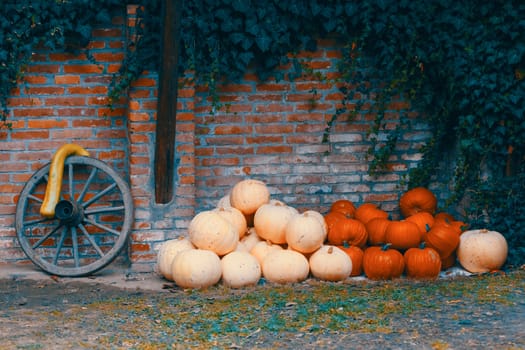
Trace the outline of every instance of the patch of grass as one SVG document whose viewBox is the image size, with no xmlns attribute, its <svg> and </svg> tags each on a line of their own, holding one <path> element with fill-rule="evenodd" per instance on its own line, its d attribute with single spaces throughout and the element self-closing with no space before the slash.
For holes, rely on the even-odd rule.
<svg viewBox="0 0 525 350">
<path fill-rule="evenodd" d="M 126 334 L 126 338 L 116 339 L 112 334 L 99 337 L 100 344 L 115 344 L 136 349 L 163 348 L 196 348 L 215 344 L 219 348 L 230 346 L 232 342 L 239 344 L 256 334 L 319 334 L 353 332 L 371 333 L 376 332 L 386 334 L 408 330 L 395 329 L 396 320 L 400 318 L 411 318 L 420 313 L 431 314 L 443 310 L 453 310 L 455 317 L 467 306 L 471 307 L 489 303 L 503 307 L 510 307 L 523 299 L 525 287 L 523 270 L 511 274 L 498 276 L 484 275 L 433 281 L 421 281 L 399 280 L 395 281 L 334 283 L 311 281 L 293 285 L 275 285 L 267 284 L 240 290 L 233 290 L 219 284 L 208 289 L 185 291 L 176 288 L 172 293 L 145 294 L 132 299 L 126 297 L 86 304 L 85 308 L 100 315 L 98 322 L 101 328 L 113 327 L 115 334 Z M 436 349 L 447 349 L 448 344 L 440 340 L 428 345 Z"/>
</svg>

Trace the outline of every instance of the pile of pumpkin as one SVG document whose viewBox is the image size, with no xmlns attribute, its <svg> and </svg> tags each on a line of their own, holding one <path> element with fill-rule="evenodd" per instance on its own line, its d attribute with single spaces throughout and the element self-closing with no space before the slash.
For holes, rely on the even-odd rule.
<svg viewBox="0 0 525 350">
<path fill-rule="evenodd" d="M 270 282 L 283 284 L 303 281 L 310 276 L 327 281 L 342 281 L 349 277 L 362 275 L 373 280 L 398 278 L 404 274 L 407 278 L 436 279 L 441 271 L 451 267 L 458 261 L 464 269 L 473 273 L 497 270 L 504 264 L 507 254 L 507 242 L 500 233 L 484 229 L 465 231 L 467 225 L 446 213 L 436 213 L 437 199 L 430 190 L 420 187 L 407 191 L 400 196 L 399 207 L 403 220 L 389 220 L 389 214 L 373 203 L 365 203 L 357 207 L 347 199 L 336 200 L 325 215 L 313 210 L 301 212 L 279 200 L 271 199 L 269 190 L 265 183 L 254 179 L 246 179 L 235 184 L 228 195 L 222 198 L 214 209 L 200 212 L 190 222 L 186 236 L 164 242 L 158 251 L 157 270 L 159 274 L 183 288 L 204 288 L 220 282 L 234 288 L 255 285 L 263 277 Z"/>
</svg>

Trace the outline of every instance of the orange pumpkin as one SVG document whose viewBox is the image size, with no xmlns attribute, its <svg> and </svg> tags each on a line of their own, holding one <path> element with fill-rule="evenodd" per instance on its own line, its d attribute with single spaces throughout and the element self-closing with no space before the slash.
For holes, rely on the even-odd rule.
<svg viewBox="0 0 525 350">
<path fill-rule="evenodd" d="M 414 223 L 409 221 L 403 220 L 394 220 L 396 221 L 391 221 L 386 230 L 385 235 L 385 242 L 391 244 L 393 248 L 400 250 L 405 250 L 413 247 L 417 247 L 420 243 L 422 239 L 422 235 L 420 231 L 418 226 Z"/>
<path fill-rule="evenodd" d="M 444 270 L 448 269 L 452 267 L 456 264 L 456 260 L 457 256 L 455 250 L 452 254 L 444 258 L 441 258 L 441 260 L 442 264 L 441 269 Z"/>
<path fill-rule="evenodd" d="M 365 225 L 368 235 L 368 245 L 381 245 L 386 243 L 385 236 L 387 228 L 391 221 L 388 219 L 380 217 L 370 219 Z"/>
<path fill-rule="evenodd" d="M 419 247 L 409 249 L 404 253 L 405 271 L 407 277 L 418 279 L 435 279 L 438 277 L 441 270 L 442 263 L 439 254 L 433 249 L 428 247 L 427 248 L 423 242 Z"/>
<path fill-rule="evenodd" d="M 402 215 L 406 218 L 417 213 L 422 211 L 427 212 L 431 214 L 435 213 L 437 205 L 437 199 L 433 192 L 423 187 L 417 187 L 407 191 L 401 195 L 399 202 L 399 207 Z"/>
<path fill-rule="evenodd" d="M 356 209 L 354 205 L 351 201 L 345 199 L 341 199 L 332 203 L 331 207 L 330 208 L 330 212 L 340 212 L 348 217 L 353 217 Z"/>
<path fill-rule="evenodd" d="M 390 249 L 390 245 L 387 244 L 381 247 L 377 246 L 368 247 L 364 252 L 363 259 L 363 269 L 365 274 L 369 279 L 376 280 L 394 279 L 400 277 L 404 270 L 404 257 L 398 250 Z"/>
<path fill-rule="evenodd" d="M 354 215 L 355 218 L 365 224 L 372 219 L 377 217 L 388 218 L 388 213 L 380 208 L 376 205 L 372 203 L 365 203 L 356 208 Z"/>
<path fill-rule="evenodd" d="M 434 217 L 430 213 L 426 212 L 419 212 L 406 218 L 406 221 L 409 221 L 415 223 L 418 227 L 422 235 L 428 231 L 433 225 L 435 221 Z"/>
<path fill-rule="evenodd" d="M 328 230 L 327 239 L 328 243 L 338 246 L 346 242 L 350 245 L 355 245 L 363 248 L 367 242 L 368 236 L 365 225 L 361 222 L 355 219 L 350 218 L 338 212 L 332 212 L 330 218 L 335 217 L 333 220 L 329 219 L 330 224 L 327 223 Z"/>
<path fill-rule="evenodd" d="M 352 271 L 350 275 L 351 277 L 356 276 L 360 276 L 363 272 L 363 259 L 364 251 L 360 247 L 352 245 L 345 244 L 337 247 L 346 253 L 350 258 L 352 262 Z"/>
<path fill-rule="evenodd" d="M 449 256 L 455 251 L 459 244 L 460 240 L 459 234 L 456 229 L 452 226 L 440 223 L 441 224 L 436 224 L 425 234 L 423 239 L 428 247 L 435 249 L 439 254 L 442 259 L 443 259 Z"/>
<path fill-rule="evenodd" d="M 436 213 L 434 216 L 435 221 L 437 221 L 441 220 L 450 222 L 455 221 L 455 217 L 451 214 L 444 212 L 438 212 L 440 213 Z"/>
</svg>

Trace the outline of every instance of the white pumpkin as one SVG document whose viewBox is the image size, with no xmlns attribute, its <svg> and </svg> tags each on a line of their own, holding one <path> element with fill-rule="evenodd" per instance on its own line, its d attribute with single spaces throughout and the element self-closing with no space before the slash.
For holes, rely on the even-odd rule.
<svg viewBox="0 0 525 350">
<path fill-rule="evenodd" d="M 293 250 L 286 249 L 270 252 L 264 259 L 262 266 L 263 277 L 270 282 L 282 284 L 300 282 L 306 279 L 309 273 L 309 264 L 307 258 L 302 254 Z"/>
<path fill-rule="evenodd" d="M 220 198 L 217 204 L 217 208 L 221 208 L 222 207 L 226 208 L 231 207 L 230 198 L 230 194 L 227 194 Z"/>
<path fill-rule="evenodd" d="M 257 233 L 262 239 L 271 241 L 272 243 L 281 244 L 286 243 L 286 236 L 285 229 L 288 222 L 292 217 L 298 214 L 298 210 L 277 200 L 273 200 L 268 203 L 261 206 L 256 212 L 254 218 L 254 227 Z"/>
<path fill-rule="evenodd" d="M 326 239 L 328 232 L 328 228 L 325 220 L 323 215 L 319 212 L 314 210 L 308 210 L 303 213 L 303 214 L 307 214 L 307 215 L 316 217 L 319 221 L 320 222 L 323 229 L 324 234 L 325 238 Z"/>
<path fill-rule="evenodd" d="M 263 240 L 257 235 L 255 228 L 251 227 L 252 228 L 249 228 L 247 233 L 240 241 L 245 245 L 247 250 L 249 251 L 259 242 Z"/>
<path fill-rule="evenodd" d="M 192 243 L 198 248 L 203 249 L 210 250 L 221 256 L 233 251 L 236 247 L 239 240 L 238 232 L 230 221 L 224 218 L 216 212 L 212 210 L 199 212 L 191 221 L 188 228 L 189 238 Z"/>
<path fill-rule="evenodd" d="M 270 241 L 259 241 L 259 242 L 255 244 L 253 248 L 250 250 L 250 254 L 254 256 L 259 262 L 262 266 L 262 263 L 264 259 L 270 252 L 278 250 L 283 250 L 283 247 L 279 245 L 271 243 Z"/>
<path fill-rule="evenodd" d="M 508 245 L 504 236 L 500 233 L 496 231 L 492 231 L 485 229 L 464 231 L 460 236 L 460 242 L 456 251 L 457 259 L 463 268 L 468 271 L 474 273 L 482 273 L 500 269 L 506 261 L 508 252 Z"/>
<path fill-rule="evenodd" d="M 265 183 L 261 181 L 253 179 L 247 179 L 239 182 L 234 185 L 230 193 L 230 202 L 232 206 L 240 210 L 243 214 L 248 215 L 255 213 L 260 206 L 269 202 L 270 200 L 270 193 Z"/>
<path fill-rule="evenodd" d="M 217 213 L 222 217 L 230 221 L 235 228 L 238 233 L 238 238 L 241 239 L 246 233 L 248 229 L 246 219 L 243 213 L 239 210 L 233 207 L 219 207 L 212 210 Z"/>
<path fill-rule="evenodd" d="M 233 288 L 237 288 L 254 285 L 260 280 L 262 272 L 261 267 L 258 261 L 254 256 L 247 252 L 234 251 L 221 258 L 222 274 L 222 280 L 225 285 Z"/>
<path fill-rule="evenodd" d="M 171 265 L 174 257 L 180 252 L 186 250 L 195 249 L 195 246 L 190 242 L 188 238 L 184 237 L 181 237 L 177 239 L 171 239 L 163 242 L 157 254 L 157 272 L 169 281 L 173 281 Z"/>
<path fill-rule="evenodd" d="M 325 240 L 327 233 L 325 224 L 324 226 L 317 216 L 311 212 L 306 212 L 301 214 L 297 214 L 291 217 L 285 228 L 285 238 L 289 248 L 305 254 L 312 253 L 321 247 Z"/>
<path fill-rule="evenodd" d="M 327 281 L 342 281 L 349 277 L 352 271 L 352 262 L 349 256 L 342 250 L 336 246 L 324 245 L 309 257 L 310 270 L 313 276 L 319 279 Z"/>
<path fill-rule="evenodd" d="M 172 264 L 172 274 L 174 282 L 181 288 L 205 288 L 214 285 L 220 281 L 222 274 L 221 260 L 217 254 L 209 250 L 199 249 L 194 249 L 181 252 L 174 257 Z"/>
</svg>

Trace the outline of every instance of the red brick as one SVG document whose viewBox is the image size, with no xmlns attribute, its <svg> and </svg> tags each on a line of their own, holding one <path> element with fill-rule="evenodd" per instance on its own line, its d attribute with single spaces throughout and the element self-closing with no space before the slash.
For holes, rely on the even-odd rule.
<svg viewBox="0 0 525 350">
<path fill-rule="evenodd" d="M 107 94 L 108 90 L 108 86 L 104 86 L 100 85 L 102 86 L 91 86 L 87 87 L 79 86 L 73 86 L 68 88 L 68 92 L 71 94 L 80 94 L 84 95 L 101 94 Z"/>
<path fill-rule="evenodd" d="M 215 128 L 215 135 L 222 135 L 239 134 L 244 135 L 252 132 L 252 127 L 250 126 L 228 125 L 220 126 L 220 125 Z"/>
<path fill-rule="evenodd" d="M 225 166 L 239 165 L 239 161 L 240 162 L 238 157 L 233 157 L 235 158 L 206 158 L 202 159 L 202 163 L 200 163 L 204 166 L 212 166 L 216 165 Z"/>
<path fill-rule="evenodd" d="M 230 137 L 223 136 L 219 137 L 209 137 L 205 138 L 208 145 L 224 145 L 239 144 L 243 144 L 243 140 L 242 137 Z"/>
<path fill-rule="evenodd" d="M 86 100 L 85 97 L 73 97 L 70 96 L 66 97 L 51 97 L 46 99 L 46 105 L 63 106 L 82 106 L 86 104 Z"/>
<path fill-rule="evenodd" d="M 39 98 L 29 97 L 10 97 L 8 101 L 8 106 L 11 107 L 23 106 L 30 107 L 41 106 L 43 101 Z"/>
<path fill-rule="evenodd" d="M 27 88 L 27 92 L 28 94 L 41 95 L 63 95 L 65 91 L 63 87 L 54 87 L 50 86 L 42 87 L 36 87 L 32 86 Z"/>
<path fill-rule="evenodd" d="M 156 79 L 148 78 L 139 78 L 133 82 L 133 86 L 136 87 L 155 87 L 157 86 L 157 82 Z"/>
<path fill-rule="evenodd" d="M 246 143 L 251 144 L 258 144 L 262 145 L 263 144 L 278 143 L 282 143 L 284 142 L 284 138 L 283 136 L 265 135 L 257 135 L 257 136 L 250 137 L 252 136 L 247 136 L 245 137 Z"/>
<path fill-rule="evenodd" d="M 60 69 L 60 65 L 47 65 L 31 64 L 33 65 L 29 65 L 26 69 L 27 72 L 34 73 L 47 73 L 51 74 L 55 73 L 59 73 Z"/>
<path fill-rule="evenodd" d="M 63 67 L 64 73 L 69 74 L 87 74 L 102 73 L 104 68 L 102 65 L 90 64 L 80 64 L 72 65 L 74 64 L 70 64 L 68 65 L 64 65 Z"/>
<path fill-rule="evenodd" d="M 257 104 L 255 110 L 260 113 L 268 113 L 287 112 L 292 112 L 293 110 L 293 106 L 289 104 L 284 105 L 275 103 L 270 104 Z"/>
<path fill-rule="evenodd" d="M 294 126 L 289 124 L 269 124 L 265 125 L 256 125 L 255 128 L 255 132 L 258 134 L 285 134 L 292 133 L 293 131 Z"/>
<path fill-rule="evenodd" d="M 25 139 L 29 140 L 36 139 L 48 139 L 50 135 L 49 131 L 47 130 L 13 130 L 11 133 L 11 138 L 15 140 Z"/>
<path fill-rule="evenodd" d="M 113 139 L 125 138 L 126 136 L 126 131 L 123 129 L 110 129 L 108 130 L 102 130 L 96 131 L 96 134 L 98 138 L 102 138 Z"/>
<path fill-rule="evenodd" d="M 25 75 L 24 77 L 23 75 L 23 79 L 26 83 L 33 84 L 43 84 L 47 83 L 48 79 L 46 76 L 41 76 Z"/>
<path fill-rule="evenodd" d="M 88 139 L 92 138 L 94 134 L 93 135 L 94 130 L 90 128 L 82 129 L 84 128 L 79 128 L 75 129 L 55 130 L 52 129 L 52 138 L 55 139 L 62 139 L 66 140 L 71 139 Z"/>
<path fill-rule="evenodd" d="M 27 125 L 29 129 L 44 129 L 59 128 L 63 128 L 68 126 L 68 122 L 65 120 L 56 120 L 49 119 L 45 120 L 28 120 L 28 124 Z"/>
<path fill-rule="evenodd" d="M 87 58 L 86 54 L 82 53 L 77 54 L 75 55 L 71 53 L 64 52 L 60 53 L 56 53 L 50 52 L 49 57 L 51 61 L 61 61 L 80 60 L 87 60 Z"/>
<path fill-rule="evenodd" d="M 56 76 L 55 77 L 55 84 L 79 84 L 80 82 L 80 76 L 78 75 L 58 75 Z"/>
<path fill-rule="evenodd" d="M 92 53 L 93 56 L 97 62 L 109 62 L 122 61 L 124 58 L 124 53 L 113 53 L 107 52 L 109 53 Z"/>
<path fill-rule="evenodd" d="M 275 84 L 265 83 L 263 84 L 257 84 L 256 89 L 257 92 L 267 92 L 265 91 L 273 92 L 278 91 L 282 92 L 291 90 L 289 84 Z"/>
<path fill-rule="evenodd" d="M 217 90 L 220 93 L 248 93 L 253 92 L 253 88 L 251 85 L 247 84 L 228 84 L 226 85 L 220 85 Z"/>
<path fill-rule="evenodd" d="M 257 147 L 256 152 L 256 154 L 264 154 L 283 153 L 291 153 L 293 150 L 293 148 L 289 146 L 283 146 L 261 146 Z"/>
<path fill-rule="evenodd" d="M 92 40 L 87 46 L 87 47 L 89 50 L 98 49 L 102 49 L 106 47 L 106 42 L 104 41 L 98 41 Z"/>
</svg>

